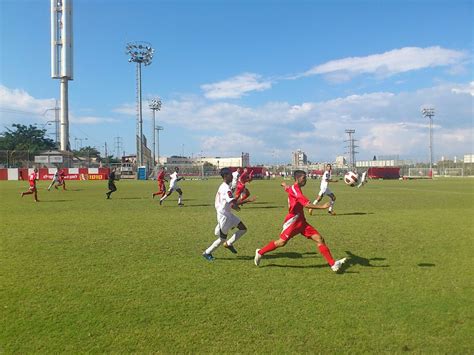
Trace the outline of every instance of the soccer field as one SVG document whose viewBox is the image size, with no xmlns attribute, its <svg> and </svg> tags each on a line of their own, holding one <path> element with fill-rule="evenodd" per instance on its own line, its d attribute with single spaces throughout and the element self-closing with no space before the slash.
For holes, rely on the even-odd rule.
<svg viewBox="0 0 474 355">
<path fill-rule="evenodd" d="M 338 275 L 331 271 L 313 243 L 298 235 L 285 246 L 264 256 L 259 268 L 252 263 L 255 250 L 278 238 L 287 209 L 287 196 L 277 181 L 253 181 L 248 187 L 259 200 L 243 207 L 238 214 L 249 230 L 236 244 L 237 256 L 221 247 L 214 254 L 217 260 L 208 263 L 200 254 L 214 239 L 215 216 L 214 197 L 221 180 L 182 181 L 185 207 L 178 208 L 175 193 L 161 206 L 150 196 L 156 189 L 156 181 L 119 181 L 111 200 L 105 200 L 106 182 L 68 181 L 69 191 L 46 191 L 49 181 L 39 181 L 39 203 L 35 203 L 31 195 L 20 198 L 20 192 L 27 189 L 27 182 L 0 182 L 0 189 L 1 334 L 0 353 L 49 352 L 269 353 L 369 353 L 413 351 L 419 353 L 472 353 L 474 349 L 473 280 L 474 178 L 427 181 L 371 181 L 362 189 L 351 188 L 340 182 L 330 186 L 336 195 L 335 216 L 319 211 L 306 219 L 323 235 L 335 258 L 350 257 L 343 272 Z M 303 191 L 311 200 L 316 196 L 319 181 L 309 181 Z"/>
</svg>

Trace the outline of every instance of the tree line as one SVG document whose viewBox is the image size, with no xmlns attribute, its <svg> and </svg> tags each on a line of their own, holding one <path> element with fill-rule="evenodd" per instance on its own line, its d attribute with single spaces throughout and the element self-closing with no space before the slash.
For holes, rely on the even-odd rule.
<svg viewBox="0 0 474 355">
<path fill-rule="evenodd" d="M 46 136 L 47 130 L 33 125 L 12 124 L 10 128 L 6 127 L 4 131 L 0 133 L 0 150 L 9 151 L 28 151 L 31 156 L 38 155 L 44 151 L 59 149 L 54 141 Z M 99 161 L 118 162 L 112 155 L 106 157 L 102 157 L 100 152 L 97 148 L 90 146 L 80 147 L 80 150 L 72 150 L 72 152 L 75 156 L 90 159 L 95 159 Z"/>
</svg>

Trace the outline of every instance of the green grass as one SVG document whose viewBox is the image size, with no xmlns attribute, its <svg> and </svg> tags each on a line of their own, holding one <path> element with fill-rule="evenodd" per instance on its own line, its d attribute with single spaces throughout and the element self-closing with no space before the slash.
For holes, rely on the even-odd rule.
<svg viewBox="0 0 474 355">
<path fill-rule="evenodd" d="M 362 189 L 349 188 L 340 182 L 331 186 L 337 197 L 335 218 L 320 212 L 306 218 L 321 232 L 335 257 L 352 256 L 344 273 L 334 274 L 312 243 L 298 235 L 287 246 L 266 255 L 258 269 L 253 263 L 254 251 L 278 237 L 287 209 L 286 195 L 278 185 L 279 181 L 254 181 L 248 186 L 258 198 L 256 203 L 244 207 L 239 214 L 249 231 L 236 245 L 239 252 L 236 256 L 221 247 L 214 253 L 216 260 L 211 264 L 201 257 L 202 251 L 214 240 L 215 212 L 213 205 L 219 180 L 182 182 L 186 207 L 178 208 L 174 194 L 161 206 L 150 197 L 156 186 L 154 182 L 120 181 L 111 200 L 105 200 L 106 182 L 68 182 L 71 191 L 46 191 L 47 182 L 39 182 L 39 203 L 34 203 L 31 195 L 20 198 L 18 194 L 28 186 L 26 182 L 0 182 L 0 295 L 2 318 L 0 330 L 0 352 L 10 353 L 43 352 L 274 353 L 397 353 L 407 351 L 419 353 L 473 353 L 473 293 L 474 179 L 448 179 L 432 181 L 372 181 Z M 312 199 L 318 190 L 317 181 L 310 181 L 303 191 Z"/>
</svg>

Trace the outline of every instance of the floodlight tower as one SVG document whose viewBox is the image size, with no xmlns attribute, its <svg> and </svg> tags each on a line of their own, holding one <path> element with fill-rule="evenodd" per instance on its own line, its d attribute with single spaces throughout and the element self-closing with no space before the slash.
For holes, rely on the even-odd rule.
<svg viewBox="0 0 474 355">
<path fill-rule="evenodd" d="M 159 131 L 163 130 L 165 129 L 161 126 L 155 126 L 154 130 L 157 132 L 157 156 L 158 166 L 159 164 L 160 155 L 159 142 Z"/>
<path fill-rule="evenodd" d="M 152 110 L 153 114 L 152 120 L 153 140 L 153 150 L 152 154 L 153 158 L 153 164 L 154 166 L 156 162 L 155 158 L 156 158 L 155 154 L 156 150 L 156 132 L 155 115 L 155 111 L 157 111 L 161 110 L 162 103 L 159 97 L 152 99 L 149 102 L 149 108 Z M 159 161 L 158 164 L 159 166 Z"/>
<path fill-rule="evenodd" d="M 355 154 L 359 152 L 354 151 L 357 146 L 356 147 L 355 142 L 356 141 L 353 137 L 354 132 L 355 134 L 355 129 L 346 129 L 345 132 L 349 135 L 349 139 L 344 142 L 348 142 L 348 146 L 345 147 L 350 151 L 345 152 L 349 154 L 349 164 L 348 164 L 351 170 L 355 169 L 356 165 Z"/>
<path fill-rule="evenodd" d="M 137 110 L 137 162 L 139 166 L 143 166 L 143 128 L 142 105 L 141 75 L 141 65 L 143 64 L 146 66 L 150 65 L 152 61 L 154 50 L 148 42 L 136 41 L 127 43 L 126 48 L 126 52 L 130 57 L 129 62 L 136 62 L 136 81 L 137 89 L 136 87 Z"/>
<path fill-rule="evenodd" d="M 422 111 L 422 115 L 429 118 L 429 149 L 430 153 L 429 166 L 429 172 L 431 178 L 432 176 L 433 154 L 433 139 L 432 126 L 433 118 L 435 115 L 435 109 L 433 108 L 423 108 Z"/>
<path fill-rule="evenodd" d="M 68 100 L 68 81 L 73 79 L 73 43 L 72 20 L 72 0 L 51 0 L 51 77 L 54 79 L 60 79 L 60 99 L 61 103 L 60 112 L 60 150 L 65 151 L 70 149 L 69 140 Z"/>
</svg>

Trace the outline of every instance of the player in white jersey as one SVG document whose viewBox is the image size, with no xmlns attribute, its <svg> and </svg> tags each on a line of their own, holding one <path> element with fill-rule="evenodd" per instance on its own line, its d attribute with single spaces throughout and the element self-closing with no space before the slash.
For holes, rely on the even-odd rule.
<svg viewBox="0 0 474 355">
<path fill-rule="evenodd" d="M 239 167 L 233 172 L 232 171 L 232 176 L 231 189 L 234 193 L 237 186 L 238 181 L 241 174 L 241 168 Z"/>
<path fill-rule="evenodd" d="M 364 171 L 361 176 L 361 179 L 359 185 L 356 187 L 359 188 L 363 186 L 367 183 L 367 171 Z"/>
<path fill-rule="evenodd" d="M 178 206 L 181 206 L 180 207 L 184 205 L 182 202 L 182 191 L 178 184 L 179 180 L 184 180 L 184 177 L 179 177 L 178 172 L 179 174 L 179 168 L 175 166 L 175 171 L 171 174 L 170 175 L 170 181 L 169 188 L 167 194 L 160 199 L 160 205 L 162 205 L 163 201 L 175 190 L 178 194 Z"/>
<path fill-rule="evenodd" d="M 239 218 L 232 213 L 231 209 L 240 210 L 239 205 L 254 201 L 255 198 L 242 201 L 237 201 L 234 197 L 230 185 L 232 181 L 232 174 L 230 168 L 224 168 L 219 172 L 224 181 L 220 186 L 215 197 L 215 206 L 217 214 L 217 224 L 214 233 L 217 238 L 202 254 L 205 259 L 212 262 L 214 259 L 212 252 L 218 248 L 223 243 L 224 247 L 233 253 L 238 253 L 233 244 L 247 232 L 247 228 Z M 235 227 L 239 229 L 226 241 L 228 232 Z"/>
<path fill-rule="evenodd" d="M 333 208 L 336 198 L 335 194 L 330 190 L 329 185 L 330 182 L 337 182 L 337 180 L 333 180 L 331 172 L 332 172 L 332 168 L 331 164 L 327 164 L 326 169 L 321 179 L 320 190 L 317 199 L 314 200 L 313 204 L 316 204 L 321 201 L 322 197 L 326 195 L 330 198 L 330 206 L 328 212 L 328 213 L 332 215 L 336 215 L 336 214 L 333 210 Z M 312 210 L 310 208 L 309 213 L 312 214 Z"/>
<path fill-rule="evenodd" d="M 49 192 L 51 188 L 55 183 L 59 183 L 59 170 L 56 170 L 56 171 L 53 176 L 51 183 L 47 189 Z"/>
</svg>

